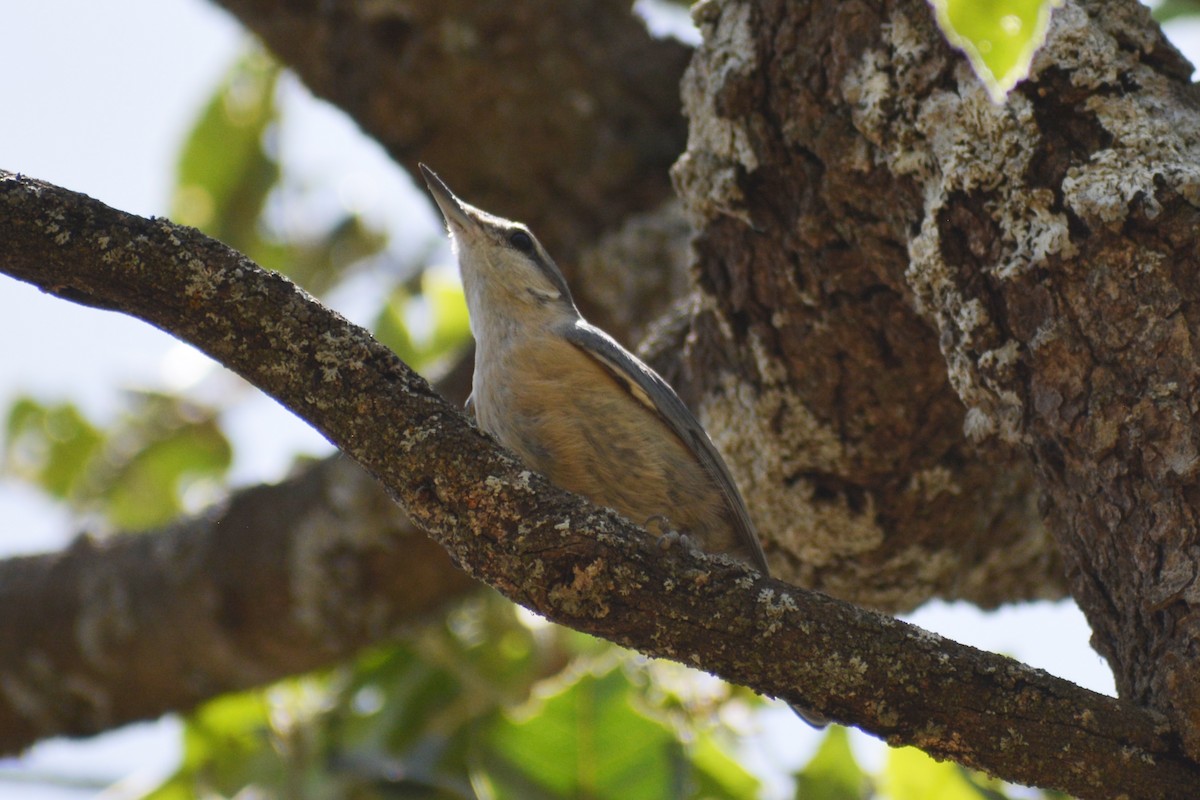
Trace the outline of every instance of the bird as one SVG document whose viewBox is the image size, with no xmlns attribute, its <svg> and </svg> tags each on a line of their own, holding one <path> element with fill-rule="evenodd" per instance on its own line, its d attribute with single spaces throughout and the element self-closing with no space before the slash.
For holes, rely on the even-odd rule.
<svg viewBox="0 0 1200 800">
<path fill-rule="evenodd" d="M 724 461 L 700 423 L 666 381 L 604 331 L 586 321 L 577 308 L 562 272 L 526 225 L 485 212 L 459 199 L 432 169 L 419 165 L 427 186 L 446 223 L 461 274 L 472 334 L 476 343 L 472 391 L 466 406 L 478 425 L 555 484 L 614 510 L 646 528 L 665 526 L 708 552 L 730 555 L 768 576 L 767 561 L 746 505 Z M 816 728 L 828 723 L 821 714 L 793 706 L 798 715 Z"/>
</svg>

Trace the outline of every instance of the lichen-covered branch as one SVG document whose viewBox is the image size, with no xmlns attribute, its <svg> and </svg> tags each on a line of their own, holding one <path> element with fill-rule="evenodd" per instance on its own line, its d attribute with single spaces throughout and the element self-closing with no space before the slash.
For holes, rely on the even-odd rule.
<svg viewBox="0 0 1200 800">
<path fill-rule="evenodd" d="M 910 744 L 1018 782 L 1055 787 L 1083 797 L 1183 798 L 1195 788 L 1200 772 L 1176 752 L 1173 741 L 1152 714 L 997 656 L 961 646 L 886 617 L 768 579 L 736 563 L 678 547 L 666 550 L 634 525 L 550 485 L 487 439 L 381 345 L 278 275 L 263 271 L 235 252 L 191 229 L 123 214 L 83 196 L 0 171 L 0 270 L 62 298 L 129 313 L 192 343 L 264 390 L 314 425 L 382 482 L 465 570 L 549 618 L 660 657 L 671 658 L 822 711 L 899 744 Z M 221 609 L 234 621 L 238 607 Z"/>
<path fill-rule="evenodd" d="M 1069 1 L 1057 10 L 1030 77 L 1001 107 L 993 104 L 962 58 L 944 43 L 923 0 L 818 4 L 730 0 L 705 5 L 706 42 L 689 75 L 692 142 L 677 175 L 691 209 L 703 219 L 702 268 L 711 308 L 708 339 L 734 363 L 749 363 L 779 394 L 783 429 L 809 430 L 810 454 L 782 464 L 783 474 L 805 489 L 833 532 L 843 518 L 864 569 L 890 543 L 864 535 L 864 525 L 908 518 L 916 525 L 888 529 L 897 568 L 946 572 L 942 580 L 973 580 L 972 555 L 1016 546 L 1027 554 L 1029 578 L 1049 581 L 1058 564 L 1045 544 L 1019 533 L 1033 509 L 1012 510 L 994 493 L 975 506 L 974 476 L 991 468 L 1001 447 L 1021 451 L 1032 460 L 1071 591 L 1089 616 L 1096 646 L 1113 666 L 1121 695 L 1167 714 L 1193 757 L 1200 757 L 1200 514 L 1200 372 L 1195 343 L 1200 332 L 1200 288 L 1196 236 L 1200 224 L 1200 118 L 1190 66 L 1163 38 L 1144 7 L 1132 0 Z M 968 560 L 923 564 L 917 557 L 942 525 L 924 526 L 947 510 L 976 517 L 979 539 L 957 542 Z M 1019 461 L 1000 467 L 1028 497 L 1028 473 Z M 839 587 L 817 569 L 817 585 Z M 976 452 L 959 431 L 985 448 Z"/>
</svg>

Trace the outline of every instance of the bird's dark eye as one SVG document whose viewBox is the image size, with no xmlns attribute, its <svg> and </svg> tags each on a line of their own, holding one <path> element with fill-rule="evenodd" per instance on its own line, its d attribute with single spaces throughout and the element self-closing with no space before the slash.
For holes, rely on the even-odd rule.
<svg viewBox="0 0 1200 800">
<path fill-rule="evenodd" d="M 519 251 L 526 253 L 532 252 L 534 248 L 532 238 L 528 233 L 518 230 L 510 234 L 509 239 L 510 244 Z"/>
</svg>

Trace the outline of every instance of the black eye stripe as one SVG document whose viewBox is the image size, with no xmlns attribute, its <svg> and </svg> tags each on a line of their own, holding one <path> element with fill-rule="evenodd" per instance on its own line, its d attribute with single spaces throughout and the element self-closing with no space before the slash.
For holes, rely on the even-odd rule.
<svg viewBox="0 0 1200 800">
<path fill-rule="evenodd" d="M 516 230 L 509 235 L 509 243 L 518 250 L 525 253 L 532 253 L 534 249 L 532 237 L 524 231 L 520 230 Z"/>
<path fill-rule="evenodd" d="M 509 246 L 525 255 L 529 261 L 552 285 L 558 297 L 563 298 L 572 305 L 571 293 L 560 271 L 551 259 L 542 252 L 530 233 L 522 227 L 512 226 L 493 230 L 506 239 Z M 548 298 L 549 294 L 537 294 L 540 301 Z"/>
</svg>

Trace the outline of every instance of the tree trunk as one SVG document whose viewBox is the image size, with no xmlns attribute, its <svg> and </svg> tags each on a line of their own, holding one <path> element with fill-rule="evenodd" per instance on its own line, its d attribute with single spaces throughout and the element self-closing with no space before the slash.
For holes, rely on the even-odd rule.
<svg viewBox="0 0 1200 800">
<path fill-rule="evenodd" d="M 792 574 L 833 593 L 897 606 L 920 598 L 923 589 L 990 602 L 1054 593 L 1062 569 L 1094 629 L 1093 643 L 1113 666 L 1121 695 L 1167 713 L 1194 757 L 1200 756 L 1200 616 L 1196 615 L 1199 373 L 1192 342 L 1200 325 L 1200 281 L 1196 280 L 1200 129 L 1189 65 L 1163 38 L 1143 7 L 1126 0 L 1071 4 L 1058 9 L 1030 77 L 1002 106 L 993 105 L 962 57 L 947 47 L 925 2 L 784 3 L 731 0 L 700 6 L 705 41 L 688 74 L 685 94 L 692 127 L 688 152 L 675 168 L 678 185 L 699 224 L 700 310 L 693 322 L 688 360 L 712 426 L 747 455 L 737 458 L 754 508 L 772 510 L 759 524 L 773 536 L 777 562 L 802 557 Z M 1033 492 L 1045 493 L 1045 511 L 1062 564 L 1034 521 Z"/>
</svg>

